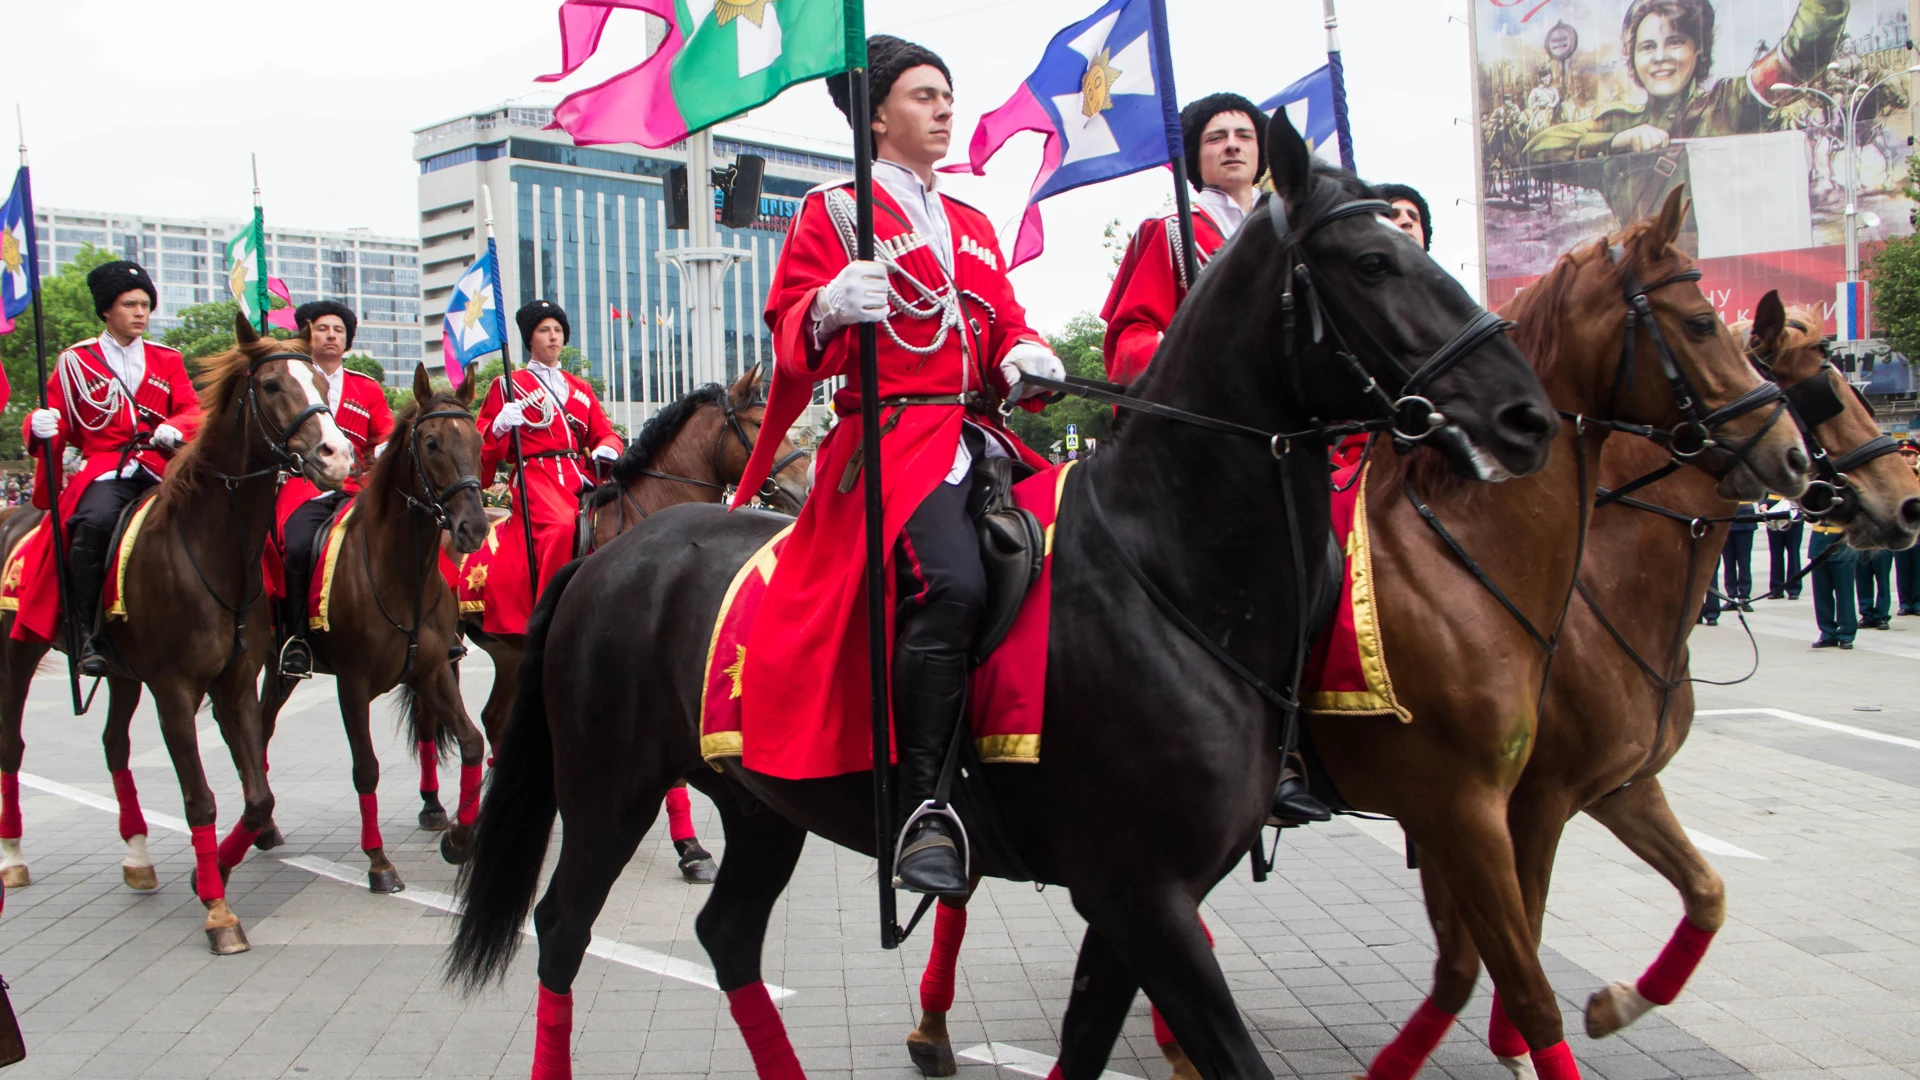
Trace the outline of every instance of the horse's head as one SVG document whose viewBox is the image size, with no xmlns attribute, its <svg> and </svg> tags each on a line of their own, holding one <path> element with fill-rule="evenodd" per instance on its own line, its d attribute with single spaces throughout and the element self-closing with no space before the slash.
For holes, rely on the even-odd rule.
<svg viewBox="0 0 1920 1080">
<path fill-rule="evenodd" d="M 490 530 L 478 474 L 482 440 L 471 412 L 476 380 L 466 379 L 455 393 L 435 391 L 424 364 L 418 364 L 415 371 L 414 406 L 400 418 L 382 456 L 387 469 L 402 470 L 394 482 L 415 489 L 409 500 L 434 518 L 450 535 L 454 550 L 462 554 L 478 550 Z"/>
<path fill-rule="evenodd" d="M 1688 209 L 1683 189 L 1674 189 L 1657 215 L 1566 254 L 1541 282 L 1521 293 L 1506 310 L 1520 322 L 1519 340 L 1533 350 L 1562 405 L 1591 416 L 1661 429 L 1676 459 L 1699 466 L 1720 480 L 1719 493 L 1725 498 L 1749 502 L 1770 491 L 1797 497 L 1807 484 L 1809 460 L 1795 425 L 1781 422 L 1786 410 L 1777 386 L 1762 379 L 1697 283 L 1701 275 L 1676 242 Z"/>
<path fill-rule="evenodd" d="M 318 486 L 337 490 L 343 485 L 355 460 L 353 449 L 337 426 L 328 405 L 325 379 L 311 361 L 305 336 L 282 341 L 261 337 L 242 314 L 235 317 L 237 353 L 245 359 L 243 398 L 235 403 L 256 430 L 250 452 L 294 465 Z M 242 377 L 237 363 L 230 376 Z M 205 423 L 220 423 L 219 419 L 210 415 Z M 223 373 L 215 371 L 214 378 L 218 384 Z"/>
<path fill-rule="evenodd" d="M 719 472 L 727 486 L 737 485 L 743 476 L 754 446 L 764 433 L 762 426 L 766 405 L 761 398 L 762 372 L 757 364 L 744 373 L 728 388 L 722 409 L 733 437 L 727 440 L 722 454 Z M 782 512 L 797 515 L 804 504 L 811 487 L 811 454 L 794 446 L 781 431 L 773 470 L 757 497 Z"/>
<path fill-rule="evenodd" d="M 1809 515 L 1847 525 L 1846 542 L 1860 549 L 1906 549 L 1920 533 L 1920 481 L 1897 453 L 1895 441 L 1881 432 L 1868 403 L 1828 360 L 1820 313 L 1803 308 L 1786 309 L 1774 290 L 1761 299 L 1745 339 L 1749 353 L 1782 389 L 1814 453 L 1814 479 L 1798 500 Z"/>
<path fill-rule="evenodd" d="M 1314 163 L 1310 150 L 1281 109 L 1269 123 L 1268 143 L 1277 197 L 1251 215 L 1236 238 L 1237 260 L 1264 263 L 1261 305 L 1280 318 L 1278 344 L 1282 367 L 1289 368 L 1295 418 L 1374 419 L 1394 415 L 1396 431 L 1411 441 L 1430 441 L 1447 454 L 1457 468 L 1483 481 L 1531 473 L 1545 463 L 1559 420 L 1524 355 L 1502 334 L 1503 324 L 1485 311 L 1407 235 L 1386 221 L 1386 204 L 1369 198 L 1366 187 L 1349 173 Z M 1302 360 L 1314 359 L 1311 376 Z"/>
</svg>

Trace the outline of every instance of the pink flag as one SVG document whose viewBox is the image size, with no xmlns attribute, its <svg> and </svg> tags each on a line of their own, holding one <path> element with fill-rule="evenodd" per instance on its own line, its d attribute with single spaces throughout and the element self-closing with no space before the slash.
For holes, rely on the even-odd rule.
<svg viewBox="0 0 1920 1080">
<path fill-rule="evenodd" d="M 270 310 L 267 319 L 269 327 L 284 329 L 290 331 L 297 331 L 294 306 L 288 288 L 282 280 L 276 277 L 268 276 L 268 290 L 271 296 L 279 298 L 286 303 L 284 307 Z"/>
</svg>

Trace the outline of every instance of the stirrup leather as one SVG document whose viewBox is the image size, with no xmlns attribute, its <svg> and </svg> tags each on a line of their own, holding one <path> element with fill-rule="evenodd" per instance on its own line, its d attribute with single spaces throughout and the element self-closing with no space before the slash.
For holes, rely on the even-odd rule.
<svg viewBox="0 0 1920 1080">
<path fill-rule="evenodd" d="M 956 839 L 951 841 L 941 838 L 945 842 L 956 843 L 962 857 L 964 877 L 971 879 L 970 845 L 964 826 L 956 812 L 949 806 L 936 804 L 935 800 L 930 799 L 925 801 L 908 817 L 897 838 L 893 862 L 896 872 L 892 882 L 894 889 L 904 888 L 904 884 L 896 871 L 905 855 L 924 849 L 918 843 L 910 852 L 906 847 L 906 838 L 921 818 L 932 816 L 943 817 L 951 822 L 956 834 Z"/>
</svg>

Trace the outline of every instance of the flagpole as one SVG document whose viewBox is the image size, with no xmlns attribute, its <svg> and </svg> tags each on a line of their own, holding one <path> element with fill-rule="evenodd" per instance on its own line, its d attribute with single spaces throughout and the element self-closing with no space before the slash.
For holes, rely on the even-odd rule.
<svg viewBox="0 0 1920 1080">
<path fill-rule="evenodd" d="M 512 377 L 513 371 L 497 251 L 489 185 L 482 184 L 487 244 L 486 258 L 492 262 L 491 281 L 501 344 L 503 399 L 510 402 L 517 399 L 516 387 Z M 537 606 L 539 592 L 539 579 L 535 545 L 531 528 L 531 506 L 528 493 L 520 424 L 510 428 L 519 500 L 519 515 L 525 542 L 530 599 Z M 556 410 L 565 403 L 555 403 Z"/>
<path fill-rule="evenodd" d="M 1170 161 L 1174 177 L 1175 201 L 1183 262 L 1184 276 L 1189 288 L 1198 280 L 1198 266 L 1185 149 L 1171 59 L 1168 26 L 1164 0 L 1150 0 L 1150 17 L 1157 89 L 1159 93 Z"/>
<path fill-rule="evenodd" d="M 268 289 L 268 266 L 265 241 L 263 207 L 258 175 L 257 154 L 251 154 L 253 181 L 253 228 L 257 277 L 254 289 L 255 302 L 258 308 L 259 332 L 264 337 L 268 332 L 268 315 L 270 300 Z"/>
<path fill-rule="evenodd" d="M 1344 68 L 1338 34 L 1338 19 L 1335 8 L 1336 0 L 1323 0 L 1324 22 L 1326 30 L 1329 74 L 1338 144 L 1342 167 L 1354 172 L 1354 159 L 1344 83 Z"/>
<path fill-rule="evenodd" d="M 77 664 L 80 648 L 77 613 L 73 609 L 68 555 L 60 509 L 63 476 L 59 456 L 55 454 L 52 439 L 42 442 L 42 464 L 45 474 L 49 529 L 55 555 L 56 585 L 61 610 L 66 613 L 65 638 L 70 689 L 75 717 L 86 712 Z M 43 316 L 39 275 L 37 230 L 32 198 L 27 146 L 25 142 L 23 116 L 16 104 L 16 120 L 19 133 L 19 166 L 23 196 L 23 216 L 27 239 L 28 278 L 31 300 L 38 381 L 39 409 L 49 408 L 47 367 L 45 357 Z"/>
</svg>

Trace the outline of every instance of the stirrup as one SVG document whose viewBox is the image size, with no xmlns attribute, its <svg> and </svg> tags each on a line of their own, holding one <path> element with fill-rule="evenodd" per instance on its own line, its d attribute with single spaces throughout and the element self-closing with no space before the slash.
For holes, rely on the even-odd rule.
<svg viewBox="0 0 1920 1080">
<path fill-rule="evenodd" d="M 106 655 L 105 650 L 100 648 L 96 637 L 90 636 L 82 646 L 81 655 L 77 661 L 80 672 L 88 677 L 99 678 L 107 676 L 111 671 L 111 663 Z"/>
<path fill-rule="evenodd" d="M 311 650 L 299 636 L 289 636 L 283 644 L 279 654 L 277 668 L 279 674 L 283 677 L 305 680 L 313 678 L 313 666 Z M 304 670 L 288 670 L 289 659 L 294 653 L 296 642 L 300 647 L 300 652 L 305 654 L 306 664 Z"/>
<path fill-rule="evenodd" d="M 955 833 L 954 841 L 959 850 L 962 860 L 964 878 L 971 880 L 971 846 L 963 823 L 951 806 L 936 804 L 934 800 L 928 799 L 909 815 L 898 836 L 892 862 L 896 872 L 891 885 L 896 889 L 904 888 L 904 884 L 897 872 L 902 858 L 906 853 L 906 838 L 920 820 L 928 816 L 942 817 L 951 822 Z"/>
</svg>

